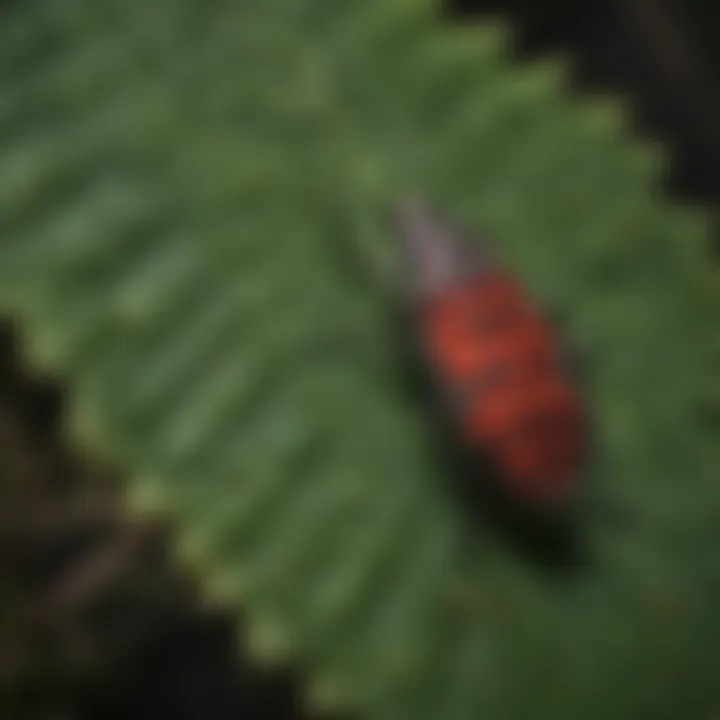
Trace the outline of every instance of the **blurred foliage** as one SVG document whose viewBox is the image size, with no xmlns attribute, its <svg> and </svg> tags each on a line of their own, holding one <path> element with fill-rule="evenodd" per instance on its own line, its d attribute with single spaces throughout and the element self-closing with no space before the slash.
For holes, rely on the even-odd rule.
<svg viewBox="0 0 720 720">
<path fill-rule="evenodd" d="M 705 717 L 717 703 L 719 566 L 717 402 L 719 280 L 707 264 L 705 219 L 695 211 L 667 206 L 654 192 L 662 153 L 626 139 L 617 103 L 576 104 L 564 96 L 562 64 L 541 62 L 515 69 L 502 55 L 508 34 L 496 24 L 453 30 L 441 27 L 429 0 L 269 0 L 253 3 L 148 0 L 132 7 L 116 0 L 39 0 L 7 7 L 0 31 L 0 129 L 4 161 L 0 169 L 0 308 L 27 327 L 30 364 L 68 383 L 73 444 L 124 469 L 132 511 L 142 527 L 147 508 L 173 517 L 182 556 L 201 571 L 210 598 L 249 616 L 249 641 L 258 661 L 299 660 L 309 675 L 308 694 L 316 706 L 347 706 L 378 718 L 526 718 L 531 711 L 569 719 Z M 590 519 L 585 533 L 594 563 L 577 577 L 556 583 L 518 556 L 486 524 L 468 524 L 446 491 L 446 470 L 431 453 L 430 427 L 400 390 L 384 295 L 349 283 L 328 249 L 351 243 L 368 263 L 385 271 L 392 261 L 386 213 L 399 194 L 419 189 L 477 232 L 490 232 L 499 252 L 540 299 L 564 311 L 567 337 L 593 358 L 585 383 L 598 434 L 597 483 L 629 522 Z"/>
</svg>

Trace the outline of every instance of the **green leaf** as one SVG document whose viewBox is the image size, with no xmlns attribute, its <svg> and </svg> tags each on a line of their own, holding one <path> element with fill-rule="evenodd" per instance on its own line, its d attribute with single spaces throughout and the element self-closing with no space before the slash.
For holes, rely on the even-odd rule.
<svg viewBox="0 0 720 720">
<path fill-rule="evenodd" d="M 460 30 L 444 26 L 430 0 L 265 0 L 257 3 L 148 0 L 132 5 L 114 0 L 37 0 L 4 8 L 0 36 L 5 94 L 0 100 L 0 308 L 26 323 L 31 361 L 65 379 L 71 390 L 74 439 L 114 458 L 128 475 L 128 496 L 136 512 L 158 508 L 175 518 L 179 549 L 200 571 L 212 599 L 248 613 L 250 642 L 258 657 L 274 662 L 288 657 L 305 667 L 312 703 L 356 709 L 363 717 L 515 720 L 536 714 L 559 719 L 705 717 L 717 700 L 720 503 L 718 436 L 699 411 L 717 393 L 718 275 L 705 258 L 706 224 L 698 210 L 672 208 L 655 192 L 663 152 L 627 138 L 620 106 L 610 100 L 580 103 L 564 92 L 561 61 L 514 68 L 504 54 L 509 33 L 496 22 Z M 393 202 L 409 190 L 423 193 L 479 233 L 489 232 L 500 253 L 539 299 L 567 310 L 569 340 L 590 349 L 594 371 L 586 389 L 599 436 L 598 483 L 634 520 L 622 527 L 599 521 L 587 529 L 599 562 L 574 583 L 550 583 L 487 528 L 468 525 L 447 491 L 444 470 L 433 458 L 424 420 L 398 389 L 383 294 L 352 284 L 334 261 L 333 244 L 350 243 L 375 270 L 391 269 L 393 239 L 384 220 Z"/>
</svg>

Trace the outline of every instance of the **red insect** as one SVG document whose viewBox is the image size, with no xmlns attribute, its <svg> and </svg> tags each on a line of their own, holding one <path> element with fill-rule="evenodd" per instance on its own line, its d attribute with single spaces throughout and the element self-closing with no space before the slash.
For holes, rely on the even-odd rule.
<svg viewBox="0 0 720 720">
<path fill-rule="evenodd" d="M 400 206 L 395 219 L 400 238 L 405 284 L 422 352 L 430 364 L 443 397 L 450 403 L 450 410 L 465 447 L 480 449 L 498 471 L 502 486 L 523 503 L 544 508 L 563 506 L 574 493 L 586 452 L 586 426 L 581 399 L 572 376 L 550 328 L 518 283 L 493 260 L 487 249 L 464 237 L 462 231 L 418 201 L 408 201 Z"/>
</svg>

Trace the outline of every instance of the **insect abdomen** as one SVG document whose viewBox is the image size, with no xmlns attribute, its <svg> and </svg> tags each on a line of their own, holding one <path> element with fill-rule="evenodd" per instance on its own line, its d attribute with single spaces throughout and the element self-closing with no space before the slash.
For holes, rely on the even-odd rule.
<svg viewBox="0 0 720 720">
<path fill-rule="evenodd" d="M 550 330 L 534 312 L 515 283 L 499 273 L 471 278 L 434 296 L 423 307 L 424 340 L 441 384 L 456 401 L 455 414 L 465 443 L 482 447 L 490 453 L 501 472 L 502 480 L 524 496 L 539 499 L 563 493 L 572 483 L 581 460 L 584 441 L 580 405 L 573 386 L 556 349 Z"/>
</svg>

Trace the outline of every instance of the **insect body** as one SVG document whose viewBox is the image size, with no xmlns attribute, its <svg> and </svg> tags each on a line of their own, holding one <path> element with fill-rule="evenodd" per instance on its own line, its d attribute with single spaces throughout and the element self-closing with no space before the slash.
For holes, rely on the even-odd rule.
<svg viewBox="0 0 720 720">
<path fill-rule="evenodd" d="M 415 324 L 418 343 L 433 372 L 437 385 L 449 408 L 464 447 L 480 450 L 490 460 L 503 487 L 512 496 L 529 505 L 556 508 L 572 496 L 585 454 L 585 426 L 581 403 L 571 375 L 551 331 L 516 281 L 496 264 L 485 249 L 465 238 L 460 230 L 422 204 L 414 201 L 403 204 L 395 217 L 401 244 L 404 287 Z"/>
</svg>

